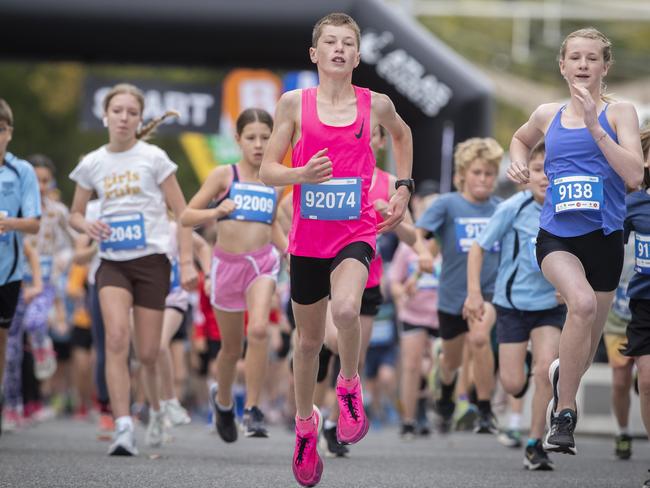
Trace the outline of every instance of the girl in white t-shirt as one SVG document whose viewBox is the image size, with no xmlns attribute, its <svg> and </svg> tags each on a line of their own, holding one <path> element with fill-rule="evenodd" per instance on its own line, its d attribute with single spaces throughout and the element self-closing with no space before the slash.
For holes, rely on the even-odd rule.
<svg viewBox="0 0 650 488">
<path fill-rule="evenodd" d="M 133 85 L 119 84 L 110 90 L 104 100 L 104 125 L 108 128 L 109 143 L 86 155 L 70 175 L 76 186 L 70 220 L 71 226 L 100 243 L 101 264 L 96 274 L 96 282 L 106 334 L 106 374 L 112 410 L 116 419 L 113 441 L 109 449 L 109 455 L 136 455 L 133 424 L 129 412 L 130 382 L 128 364 L 131 312 L 133 317 L 135 350 L 147 377 L 148 397 L 152 408 L 147 436 L 147 444 L 158 445 L 162 442 L 162 419 L 155 380 L 167 288 L 159 285 L 170 281 L 169 247 L 170 229 L 166 213 L 168 205 L 176 216 L 180 216 L 185 207 L 185 200 L 175 176 L 177 167 L 160 148 L 143 141 L 166 117 L 175 113 L 169 112 L 141 127 L 144 104 L 144 94 Z M 191 231 L 179 225 L 180 269 L 183 288 L 195 287 L 197 277 L 192 260 Z M 94 191 L 101 202 L 101 217 L 93 222 L 84 218 L 86 206 Z"/>
</svg>

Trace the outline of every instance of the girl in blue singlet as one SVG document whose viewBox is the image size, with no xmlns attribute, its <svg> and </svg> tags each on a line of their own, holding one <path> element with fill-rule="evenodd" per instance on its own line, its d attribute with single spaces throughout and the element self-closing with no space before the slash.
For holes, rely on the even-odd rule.
<svg viewBox="0 0 650 488">
<path fill-rule="evenodd" d="M 643 182 L 641 190 L 628 194 L 626 198 L 626 215 L 624 229 L 626 241 L 633 239 L 635 252 L 634 269 L 635 273 L 630 280 L 627 290 L 631 319 L 626 329 L 627 343 L 623 355 L 634 358 L 638 371 L 638 384 L 642 419 L 647 433 L 650 433 L 650 296 L 650 137 L 650 126 L 641 131 L 641 143 L 645 161 Z M 641 487 L 650 488 L 650 478 Z"/>
<path fill-rule="evenodd" d="M 509 178 L 518 183 L 528 183 L 527 158 L 531 148 L 544 137 L 547 151 L 544 170 L 550 181 L 540 219 L 540 229 L 536 245 L 537 259 L 545 277 L 558 291 L 566 301 L 568 313 L 561 337 L 559 359 L 551 364 L 548 374 L 553 386 L 553 396 L 547 411 L 548 432 L 544 441 L 545 450 L 573 454 L 577 453 L 573 436 L 577 419 L 576 395 L 581 378 L 593 359 L 620 276 L 623 260 L 623 223 L 625 216 L 625 188 L 638 188 L 642 181 L 643 165 L 637 114 L 631 103 L 609 101 L 603 94 L 602 82 L 612 63 L 611 42 L 602 34 L 591 27 L 570 33 L 562 44 L 559 55 L 559 68 L 569 87 L 570 99 L 568 103 L 547 103 L 537 108 L 526 123 L 515 132 L 510 147 L 511 164 L 508 170 Z"/>
</svg>

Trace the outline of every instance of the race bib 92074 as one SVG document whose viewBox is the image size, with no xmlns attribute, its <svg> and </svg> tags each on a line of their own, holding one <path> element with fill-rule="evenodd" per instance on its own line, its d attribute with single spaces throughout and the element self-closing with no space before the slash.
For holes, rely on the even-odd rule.
<svg viewBox="0 0 650 488">
<path fill-rule="evenodd" d="M 361 178 L 334 178 L 323 183 L 317 184 L 301 184 L 301 217 L 306 219 L 338 221 L 343 220 L 355 220 L 360 217 L 361 201 Z"/>
</svg>

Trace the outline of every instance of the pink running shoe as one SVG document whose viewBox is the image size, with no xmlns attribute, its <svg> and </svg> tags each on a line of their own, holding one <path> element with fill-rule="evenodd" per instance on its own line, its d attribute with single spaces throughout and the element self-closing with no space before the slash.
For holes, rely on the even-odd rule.
<svg viewBox="0 0 650 488">
<path fill-rule="evenodd" d="M 312 487 L 319 483 L 323 469 L 323 463 L 317 449 L 319 437 L 319 431 L 322 424 L 322 420 L 320 412 L 315 405 L 312 415 L 307 420 L 301 420 L 296 417 L 296 443 L 294 452 L 292 465 L 294 476 L 299 484 L 306 487 Z"/>
<path fill-rule="evenodd" d="M 337 440 L 342 444 L 352 444 L 361 440 L 367 433 L 369 429 L 369 423 L 364 409 L 361 383 L 358 374 L 351 380 L 346 380 L 340 374 L 337 380 L 336 392 L 340 410 L 337 426 Z"/>
</svg>

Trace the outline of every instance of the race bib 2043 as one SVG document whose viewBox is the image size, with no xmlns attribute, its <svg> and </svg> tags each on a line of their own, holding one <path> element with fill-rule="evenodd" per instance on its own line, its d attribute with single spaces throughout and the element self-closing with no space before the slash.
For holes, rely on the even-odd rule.
<svg viewBox="0 0 650 488">
<path fill-rule="evenodd" d="M 115 251 L 141 249 L 146 248 L 145 227 L 143 214 L 138 211 L 133 213 L 115 214 L 101 217 L 101 219 L 109 225 L 111 229 L 111 233 L 109 238 L 102 241 L 100 247 L 101 251 Z"/>
</svg>

